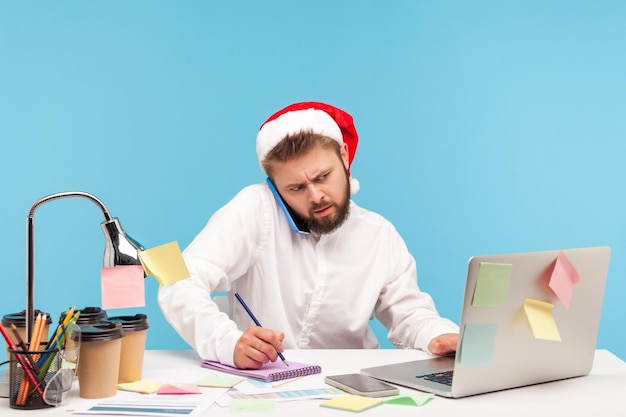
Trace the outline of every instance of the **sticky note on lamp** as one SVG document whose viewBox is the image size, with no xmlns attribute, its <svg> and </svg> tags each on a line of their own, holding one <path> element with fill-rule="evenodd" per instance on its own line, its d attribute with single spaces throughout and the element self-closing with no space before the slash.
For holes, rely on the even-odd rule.
<svg viewBox="0 0 626 417">
<path fill-rule="evenodd" d="M 145 307 L 144 270 L 141 265 L 120 265 L 113 267 L 103 267 L 101 270 L 101 292 L 102 296 L 101 300 L 103 309 Z"/>
<path fill-rule="evenodd" d="M 177 242 L 172 242 L 143 251 L 139 255 L 147 274 L 153 275 L 158 282 L 163 286 L 169 285 L 184 279 L 188 279 L 190 275 Z"/>
<path fill-rule="evenodd" d="M 553 304 L 535 299 L 526 298 L 524 302 L 523 308 L 529 321 L 531 328 L 536 339 L 540 339 L 557 341 L 561 341 L 560 335 L 552 312 Z"/>
<path fill-rule="evenodd" d="M 512 264 L 480 262 L 478 275 L 472 301 L 472 306 L 483 307 L 498 307 L 503 305 L 506 299 L 512 267 Z"/>
<path fill-rule="evenodd" d="M 554 268 L 549 281 L 549 286 L 559 298 L 565 307 L 565 308 L 569 308 L 571 297 L 573 293 L 574 285 L 580 281 L 580 277 L 577 271 L 563 252 L 560 252 L 556 260 Z"/>
</svg>

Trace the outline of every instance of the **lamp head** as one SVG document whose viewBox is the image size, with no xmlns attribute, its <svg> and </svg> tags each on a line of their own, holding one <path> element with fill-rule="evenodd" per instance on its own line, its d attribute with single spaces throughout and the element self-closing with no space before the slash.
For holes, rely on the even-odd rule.
<svg viewBox="0 0 626 417">
<path fill-rule="evenodd" d="M 103 263 L 103 267 L 110 267 L 124 265 L 142 265 L 139 255 L 139 253 L 145 249 L 142 245 L 124 232 L 118 219 L 114 218 L 100 223 L 105 236 L 105 245 Z"/>
</svg>

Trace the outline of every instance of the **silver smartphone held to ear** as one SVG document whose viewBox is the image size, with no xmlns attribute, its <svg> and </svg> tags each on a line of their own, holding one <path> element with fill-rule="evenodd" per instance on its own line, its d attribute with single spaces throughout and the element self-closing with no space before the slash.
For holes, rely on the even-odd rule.
<svg viewBox="0 0 626 417">
<path fill-rule="evenodd" d="M 370 397 L 382 397 L 396 395 L 399 393 L 399 388 L 372 377 L 363 374 L 353 373 L 349 374 L 334 375 L 325 377 L 325 382 L 330 385 L 352 394 Z"/>
</svg>

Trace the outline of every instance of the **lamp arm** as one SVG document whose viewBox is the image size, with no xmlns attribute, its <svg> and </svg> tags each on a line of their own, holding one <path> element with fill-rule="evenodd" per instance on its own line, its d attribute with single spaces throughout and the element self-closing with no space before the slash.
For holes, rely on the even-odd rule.
<svg viewBox="0 0 626 417">
<path fill-rule="evenodd" d="M 77 191 L 73 191 L 69 192 L 63 192 L 49 195 L 42 198 L 35 202 L 31 207 L 29 211 L 28 218 L 31 219 L 34 217 L 34 213 L 37 208 L 42 205 L 49 201 L 59 199 L 71 197 L 80 197 L 85 198 L 93 202 L 100 207 L 106 221 L 110 221 L 112 218 L 109 211 L 106 207 L 102 201 L 95 196 L 91 194 L 85 192 Z"/>
<path fill-rule="evenodd" d="M 35 202 L 30 209 L 27 218 L 27 235 L 26 242 L 27 258 L 26 263 L 27 278 L 27 289 L 25 319 L 27 342 L 31 339 L 33 330 L 34 316 L 34 214 L 36 209 L 40 206 L 50 201 L 58 199 L 73 197 L 79 197 L 88 199 L 100 207 L 105 219 L 105 223 L 111 222 L 112 218 L 109 211 L 106 207 L 103 202 L 93 195 L 85 192 L 77 191 L 71 191 L 52 194 L 44 197 Z"/>
</svg>

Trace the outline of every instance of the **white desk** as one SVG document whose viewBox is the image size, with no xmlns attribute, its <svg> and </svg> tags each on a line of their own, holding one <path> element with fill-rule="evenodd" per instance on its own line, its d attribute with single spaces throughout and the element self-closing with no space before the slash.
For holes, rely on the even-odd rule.
<svg viewBox="0 0 626 417">
<path fill-rule="evenodd" d="M 471 416 L 521 416 L 525 417 L 558 416 L 613 416 L 626 417 L 626 363 L 606 350 L 597 350 L 593 368 L 588 376 L 458 399 L 448 399 L 437 397 L 421 408 L 395 405 L 382 405 L 359 413 L 368 416 L 431 416 L 444 417 L 456 415 Z M 284 353 L 288 360 L 319 364 L 325 369 L 342 370 L 353 372 L 365 367 L 412 360 L 424 357 L 424 352 L 410 350 L 289 350 Z M 250 412 L 240 413 L 241 417 L 270 416 L 299 416 L 303 415 L 330 416 L 350 416 L 350 412 L 319 407 L 320 400 L 277 402 L 274 412 L 254 413 Z M 200 360 L 193 351 L 147 351 L 143 369 L 194 368 L 200 366 Z M 71 401 L 61 407 L 32 411 L 41 416 L 70 416 Z M 24 416 L 26 411 L 10 409 L 8 399 L 0 399 L 0 414 L 4 417 Z M 205 415 L 214 416 L 230 415 L 229 410 L 213 405 Z M 400 394 L 409 395 L 417 392 L 401 387 Z"/>
</svg>

